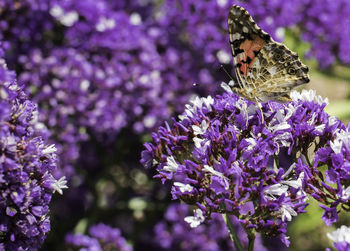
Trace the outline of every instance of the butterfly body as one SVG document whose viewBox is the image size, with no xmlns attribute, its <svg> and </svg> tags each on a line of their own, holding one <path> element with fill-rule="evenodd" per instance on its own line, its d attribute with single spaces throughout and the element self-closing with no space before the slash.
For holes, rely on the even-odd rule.
<svg viewBox="0 0 350 251">
<path fill-rule="evenodd" d="M 238 86 L 231 87 L 233 91 L 251 100 L 263 102 L 263 101 L 274 100 L 282 102 L 290 100 L 289 95 L 290 91 L 295 87 L 309 82 L 308 69 L 300 60 L 297 54 L 288 49 L 286 46 L 273 40 L 270 35 L 259 28 L 246 10 L 240 6 L 234 5 L 231 9 L 229 15 L 228 22 L 230 41 Z"/>
</svg>

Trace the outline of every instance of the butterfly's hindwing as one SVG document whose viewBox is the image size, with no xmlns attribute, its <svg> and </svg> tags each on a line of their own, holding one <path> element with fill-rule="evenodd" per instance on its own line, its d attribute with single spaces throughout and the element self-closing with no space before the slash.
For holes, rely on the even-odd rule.
<svg viewBox="0 0 350 251">
<path fill-rule="evenodd" d="M 234 5 L 230 10 L 228 22 L 230 41 L 237 80 L 240 88 L 233 88 L 235 91 L 249 99 L 254 99 L 259 101 L 263 101 L 271 99 L 278 100 L 285 100 L 292 88 L 305 83 L 309 82 L 308 69 L 300 60 L 297 54 L 291 51 L 284 45 L 274 41 L 268 34 L 259 28 L 246 10 L 240 6 Z"/>
</svg>

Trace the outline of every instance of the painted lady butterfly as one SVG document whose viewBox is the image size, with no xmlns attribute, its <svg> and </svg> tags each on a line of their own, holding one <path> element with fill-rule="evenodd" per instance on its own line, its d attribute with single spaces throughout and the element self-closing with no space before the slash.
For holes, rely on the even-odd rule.
<svg viewBox="0 0 350 251">
<path fill-rule="evenodd" d="M 248 12 L 241 6 L 233 5 L 229 13 L 228 24 L 230 41 L 238 86 L 231 86 L 233 91 L 251 100 L 261 102 L 271 100 L 282 102 L 290 101 L 289 93 L 295 87 L 309 82 L 308 67 L 303 64 L 296 53 L 291 51 L 284 45 L 273 40 L 271 36 L 258 27 Z"/>
</svg>

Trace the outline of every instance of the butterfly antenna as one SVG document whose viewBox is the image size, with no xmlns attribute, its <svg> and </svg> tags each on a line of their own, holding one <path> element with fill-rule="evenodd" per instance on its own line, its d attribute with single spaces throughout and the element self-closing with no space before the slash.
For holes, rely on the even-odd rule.
<svg viewBox="0 0 350 251">
<path fill-rule="evenodd" d="M 234 83 L 234 79 L 233 78 L 228 72 L 223 65 L 220 65 L 221 68 Z"/>
</svg>

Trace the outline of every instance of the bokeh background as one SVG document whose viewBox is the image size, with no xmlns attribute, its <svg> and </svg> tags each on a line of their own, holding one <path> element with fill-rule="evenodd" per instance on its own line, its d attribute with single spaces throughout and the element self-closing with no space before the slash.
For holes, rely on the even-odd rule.
<svg viewBox="0 0 350 251">
<path fill-rule="evenodd" d="M 328 112 L 346 122 L 350 120 L 350 2 L 346 0 L 246 0 L 208 0 L 204 1 L 184 0 L 84 0 L 0 0 L 0 39 L 8 68 L 16 71 L 18 82 L 25 83 L 25 90 L 31 99 L 38 104 L 41 135 L 58 148 L 58 169 L 54 172 L 57 178 L 66 175 L 69 187 L 62 196 L 54 197 L 50 207 L 51 229 L 41 250 L 77 250 L 81 247 L 99 245 L 105 250 L 226 250 L 232 247 L 223 222 L 219 216 L 196 229 L 190 229 L 182 219 L 193 211 L 177 201 L 171 201 L 170 192 L 171 184 L 162 184 L 152 178 L 156 173 L 152 170 L 146 170 L 139 162 L 144 143 L 150 140 L 152 131 L 164 122 L 182 113 L 190 98 L 196 95 L 203 96 L 221 94 L 220 82 L 231 80 L 220 66 L 233 75 L 232 61 L 227 30 L 227 20 L 229 9 L 233 4 L 239 4 L 247 9 L 261 28 L 296 52 L 310 69 L 311 83 L 304 88 L 315 89 L 319 95 L 329 98 Z M 311 199 L 307 214 L 298 216 L 290 225 L 288 234 L 292 237 L 290 250 L 321 250 L 332 245 L 325 235 L 334 228 L 327 228 L 321 219 L 322 211 Z M 266 245 L 268 250 L 282 250 L 281 245 L 270 240 L 260 240 L 259 249 L 263 250 L 262 243 Z M 350 217 L 342 214 L 339 225 L 350 225 Z"/>
</svg>

